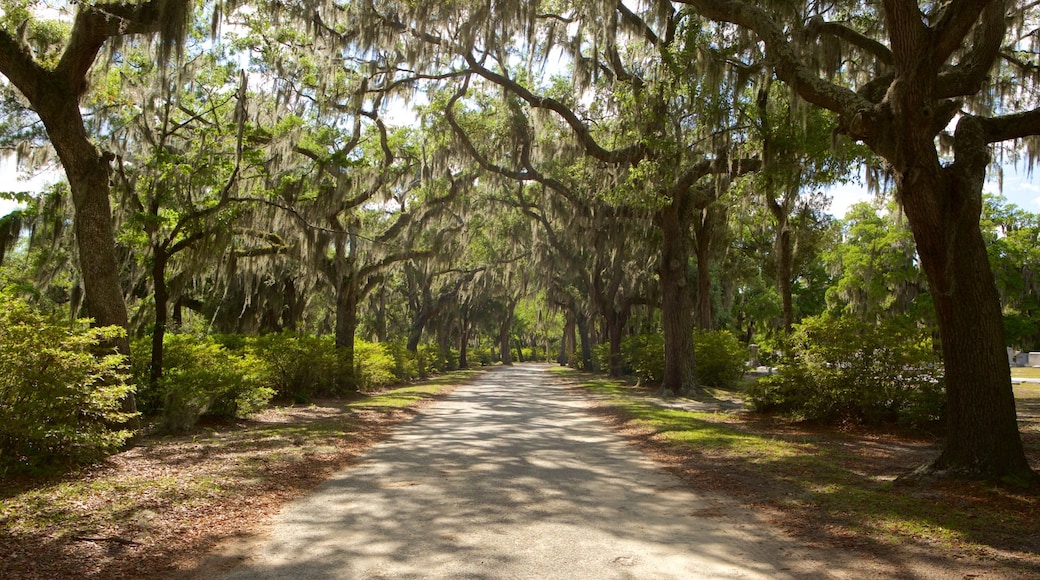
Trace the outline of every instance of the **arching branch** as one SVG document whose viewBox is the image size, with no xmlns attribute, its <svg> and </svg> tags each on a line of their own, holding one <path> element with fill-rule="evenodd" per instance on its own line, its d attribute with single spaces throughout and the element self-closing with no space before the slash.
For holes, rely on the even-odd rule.
<svg viewBox="0 0 1040 580">
<path fill-rule="evenodd" d="M 818 77 L 799 56 L 784 30 L 762 8 L 737 0 L 677 0 L 681 3 L 691 5 L 703 16 L 712 20 L 731 23 L 752 30 L 764 43 L 767 57 L 772 63 L 777 76 L 794 89 L 801 97 L 809 102 L 842 115 L 852 116 L 859 112 L 871 109 L 873 103 L 847 88 L 828 82 Z"/>
</svg>

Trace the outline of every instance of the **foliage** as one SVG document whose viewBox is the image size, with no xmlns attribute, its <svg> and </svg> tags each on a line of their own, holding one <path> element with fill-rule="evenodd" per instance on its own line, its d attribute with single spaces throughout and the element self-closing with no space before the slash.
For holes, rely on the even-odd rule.
<svg viewBox="0 0 1040 580">
<path fill-rule="evenodd" d="M 479 346 L 481 347 L 471 348 L 468 352 L 468 356 L 470 367 L 477 363 L 481 366 L 488 366 L 494 364 L 494 355 L 490 347 L 484 346 Z"/>
<path fill-rule="evenodd" d="M 355 339 L 354 344 L 354 359 L 356 367 L 355 371 L 356 383 L 359 390 L 367 391 L 389 386 L 399 381 L 395 373 L 396 361 L 390 349 L 384 344 Z"/>
<path fill-rule="evenodd" d="M 694 341 L 698 384 L 720 388 L 732 388 L 742 376 L 746 367 L 747 351 L 733 334 L 727 331 L 703 331 L 699 330 L 695 332 Z M 628 337 L 622 341 L 622 357 L 625 372 L 632 373 L 641 379 L 651 382 L 659 382 L 664 375 L 664 339 L 660 333 L 644 333 Z M 596 346 L 596 357 L 605 369 L 609 356 L 608 345 L 602 344 Z"/>
<path fill-rule="evenodd" d="M 202 416 L 229 417 L 248 414 L 262 409 L 275 394 L 275 390 L 264 384 L 266 368 L 257 357 L 247 351 L 231 351 L 213 337 L 185 334 L 169 334 L 164 337 L 164 372 L 157 385 L 142 388 L 141 399 L 142 411 L 161 414 L 160 429 L 169 432 L 182 432 L 190 430 Z M 140 341 L 134 348 L 134 370 L 140 384 L 147 385 L 147 361 L 150 357 L 149 344 Z"/>
<path fill-rule="evenodd" d="M 734 387 L 744 373 L 748 356 L 747 350 L 732 333 L 725 331 L 696 331 L 694 338 L 694 343 L 697 365 L 696 370 L 699 385 L 728 389 Z"/>
<path fill-rule="evenodd" d="M 623 341 L 622 348 L 623 357 L 626 364 L 638 377 L 651 382 L 658 382 L 662 379 L 664 371 L 664 341 L 662 333 L 646 333 L 630 337 Z"/>
<path fill-rule="evenodd" d="M 112 354 L 95 356 L 95 352 L 103 352 L 103 345 L 123 333 L 120 328 L 88 328 L 85 320 L 70 325 L 36 311 L 24 301 L 7 293 L 0 293 L 0 476 L 19 471 L 31 470 L 55 462 L 91 461 L 117 449 L 132 433 L 121 426 L 133 416 L 121 411 L 121 402 L 134 388 L 124 380 L 124 357 Z"/>
<path fill-rule="evenodd" d="M 385 344 L 385 347 L 394 361 L 394 374 L 399 380 L 408 381 L 416 379 L 420 376 L 419 367 L 416 355 L 407 349 L 404 340 L 396 340 Z"/>
<path fill-rule="evenodd" d="M 322 337 L 292 332 L 282 332 L 247 338 L 242 348 L 251 352 L 257 361 L 263 366 L 264 382 L 275 391 L 277 398 L 301 403 L 309 401 L 313 396 L 332 394 L 337 389 L 335 380 L 339 371 L 339 366 L 333 338 L 329 336 Z M 220 340 L 242 340 L 232 334 Z"/>
<path fill-rule="evenodd" d="M 755 410 L 762 412 L 776 411 L 814 420 L 852 420 L 873 424 L 890 421 L 921 425 L 939 420 L 944 413 L 945 397 L 942 364 L 933 346 L 930 334 L 904 319 L 871 323 L 849 316 L 824 315 L 808 318 L 796 327 L 787 347 L 787 358 L 780 364 L 778 374 L 760 380 L 749 392 L 749 400 Z"/>
</svg>

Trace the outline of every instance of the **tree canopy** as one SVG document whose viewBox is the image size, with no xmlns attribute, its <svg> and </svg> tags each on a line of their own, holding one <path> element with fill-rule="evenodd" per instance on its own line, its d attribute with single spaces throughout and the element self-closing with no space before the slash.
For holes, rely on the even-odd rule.
<svg viewBox="0 0 1040 580">
<path fill-rule="evenodd" d="M 775 344 L 779 353 L 801 319 L 827 311 L 881 324 L 897 317 L 934 331 L 933 346 L 943 357 L 948 441 L 930 471 L 969 477 L 1033 479 L 1018 434 L 1005 348 L 1036 344 L 1036 217 L 982 195 L 994 159 L 1033 158 L 1040 127 L 1036 80 L 1037 6 L 1007 1 L 958 0 L 920 7 L 917 2 L 751 3 L 735 0 L 527 2 L 485 1 L 192 2 L 168 0 L 60 4 L 7 0 L 0 18 L 0 73 L 5 79 L 0 144 L 16 146 L 26 167 L 38 167 L 53 150 L 69 184 L 33 201 L 30 208 L 0 221 L 0 253 L 5 285 L 20 284 L 42 308 L 62 309 L 150 341 L 148 383 L 162 384 L 165 333 L 310 333 L 333 336 L 338 389 L 357 388 L 362 362 L 354 353 L 366 338 L 443 366 L 470 364 L 469 349 L 506 363 L 536 356 L 624 373 L 635 336 L 660 335 L 660 386 L 668 393 L 691 393 L 703 388 L 694 332 L 731 332 L 747 343 Z M 843 221 L 828 218 L 823 186 L 850 179 L 864 163 L 871 186 L 892 189 L 894 204 L 855 207 Z M 127 354 L 130 342 L 113 334 L 115 348 Z"/>
</svg>

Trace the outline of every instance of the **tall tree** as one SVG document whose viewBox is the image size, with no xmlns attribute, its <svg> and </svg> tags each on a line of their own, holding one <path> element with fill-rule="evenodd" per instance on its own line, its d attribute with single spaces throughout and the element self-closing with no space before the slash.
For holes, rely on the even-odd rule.
<svg viewBox="0 0 1040 580">
<path fill-rule="evenodd" d="M 40 25 L 32 13 L 32 5 L 14 6 L 4 12 L 0 29 L 0 71 L 22 94 L 43 123 L 68 179 L 75 209 L 74 223 L 87 311 L 97 324 L 127 327 L 128 316 L 120 282 L 109 193 L 112 153 L 100 150 L 92 141 L 85 125 L 80 103 L 89 86 L 90 71 L 106 42 L 135 34 L 160 35 L 159 61 L 165 62 L 184 35 L 192 11 L 189 0 L 152 0 L 145 2 L 79 3 L 68 37 L 36 35 Z M 129 344 L 124 338 L 115 345 L 120 352 L 129 353 Z"/>
<path fill-rule="evenodd" d="M 1026 460 L 1017 425 L 999 299 L 979 223 L 990 144 L 1040 136 L 1040 109 L 1018 108 L 1031 105 L 1035 64 L 1025 49 L 1037 14 L 1037 5 L 996 0 L 960 0 L 924 5 L 912 0 L 885 0 L 881 2 L 789 5 L 753 4 L 740 0 L 680 0 L 707 18 L 723 24 L 721 34 L 735 44 L 742 30 L 753 33 L 774 73 L 807 102 L 837 113 L 840 131 L 862 142 L 891 165 L 898 198 L 907 217 L 934 299 L 946 370 L 949 425 L 943 451 L 927 470 L 964 477 L 1038 479 Z M 949 143 L 953 159 L 945 163 L 940 155 L 940 142 Z M 957 127 L 951 136 L 944 132 L 954 119 Z"/>
</svg>

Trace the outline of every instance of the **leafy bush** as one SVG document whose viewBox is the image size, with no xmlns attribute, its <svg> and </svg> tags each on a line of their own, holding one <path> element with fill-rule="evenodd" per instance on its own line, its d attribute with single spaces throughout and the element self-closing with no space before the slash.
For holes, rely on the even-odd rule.
<svg viewBox="0 0 1040 580">
<path fill-rule="evenodd" d="M 658 382 L 662 380 L 664 372 L 664 339 L 662 333 L 647 333 L 630 337 L 623 342 L 622 348 L 623 356 L 636 375 L 650 382 Z"/>
<path fill-rule="evenodd" d="M 400 340 L 384 343 L 384 347 L 388 353 L 394 360 L 394 375 L 401 381 L 408 381 L 416 379 L 420 376 L 419 367 L 416 355 L 407 349 L 405 342 Z"/>
<path fill-rule="evenodd" d="M 268 368 L 248 350 L 231 352 L 214 338 L 183 334 L 166 334 L 164 342 L 164 369 L 162 378 L 154 388 L 147 386 L 143 388 L 143 401 L 147 409 L 161 411 L 161 429 L 172 432 L 189 431 L 203 415 L 230 417 L 247 414 L 262 409 L 275 394 L 275 390 L 265 384 Z M 135 372 L 143 385 L 147 379 L 147 361 L 151 355 L 148 343 L 142 343 L 134 350 Z"/>
<path fill-rule="evenodd" d="M 851 317 L 826 315 L 807 319 L 797 326 L 787 348 L 787 358 L 780 364 L 778 374 L 761 380 L 749 391 L 749 400 L 757 411 L 777 411 L 815 420 L 852 420 L 873 424 L 889 420 L 918 425 L 938 420 L 942 417 L 945 406 L 943 367 L 927 333 L 911 324 L 898 321 L 887 321 L 876 324 L 857 320 Z"/>
<path fill-rule="evenodd" d="M 724 331 L 696 331 L 694 338 L 697 380 L 700 385 L 724 388 L 732 388 L 744 373 L 747 355 L 746 350 L 742 345 L 731 333 Z M 627 372 L 632 372 L 641 379 L 651 382 L 659 382 L 664 376 L 664 339 L 661 333 L 648 333 L 627 337 L 622 344 L 622 353 Z"/>
<path fill-rule="evenodd" d="M 356 369 L 357 387 L 362 391 L 375 389 L 391 385 L 397 381 L 397 376 L 395 375 L 396 361 L 389 349 L 384 344 L 367 342 L 359 339 L 355 339 L 354 358 Z"/>
<path fill-rule="evenodd" d="M 748 355 L 748 351 L 733 334 L 727 331 L 695 331 L 694 342 L 697 380 L 700 385 L 729 389 L 734 387 L 745 372 Z"/>
<path fill-rule="evenodd" d="M 469 349 L 468 356 L 469 365 L 479 364 L 481 366 L 488 366 L 494 363 L 494 356 L 490 348 L 483 346 Z"/>
<path fill-rule="evenodd" d="M 251 352 L 263 367 L 265 375 L 262 380 L 277 393 L 279 398 L 301 403 L 309 401 L 313 396 L 333 394 L 337 391 L 336 379 L 340 370 L 333 336 L 321 337 L 291 332 L 284 332 L 254 337 L 245 341 L 245 348 Z"/>
<path fill-rule="evenodd" d="M 100 346 L 122 334 L 123 330 L 117 327 L 88 328 L 84 320 L 71 326 L 36 311 L 22 300 L 6 293 L 0 293 L 0 476 L 18 471 L 28 471 L 52 462 L 92 461 L 115 450 L 132 434 L 130 430 L 118 427 L 133 417 L 121 410 L 122 401 L 134 388 L 124 380 L 125 357 L 114 354 L 95 356 Z"/>
</svg>

